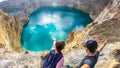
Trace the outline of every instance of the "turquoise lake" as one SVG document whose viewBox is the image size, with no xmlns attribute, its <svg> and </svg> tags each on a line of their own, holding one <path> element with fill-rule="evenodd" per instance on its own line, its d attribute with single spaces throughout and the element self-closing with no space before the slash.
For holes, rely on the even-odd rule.
<svg viewBox="0 0 120 68">
<path fill-rule="evenodd" d="M 65 7 L 41 7 L 35 11 L 31 14 L 29 18 L 30 18 L 28 23 L 24 25 L 21 39 L 21 43 L 22 47 L 26 50 L 37 52 L 37 51 L 50 50 L 52 46 L 53 43 L 52 38 L 52 37 L 56 37 L 57 40 L 66 40 L 67 37 L 72 30 L 76 30 L 76 31 L 81 29 L 85 27 L 85 26 L 93 21 L 90 17 L 89 14 L 83 12 L 73 8 Z"/>
<path fill-rule="evenodd" d="M 18 15 L 20 11 L 21 10 L 15 10 L 11 12 L 9 12 L 9 14 Z"/>
</svg>

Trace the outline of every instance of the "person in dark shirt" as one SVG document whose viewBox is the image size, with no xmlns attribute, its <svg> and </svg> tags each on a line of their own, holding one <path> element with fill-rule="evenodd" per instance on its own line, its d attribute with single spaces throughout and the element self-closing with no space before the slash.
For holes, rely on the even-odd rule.
<svg viewBox="0 0 120 68">
<path fill-rule="evenodd" d="M 81 62 L 78 68 L 94 68 L 94 67 L 97 62 L 99 54 L 105 46 L 107 42 L 106 40 L 103 45 L 102 45 L 98 48 L 97 49 L 98 45 L 97 42 L 93 39 L 85 39 L 83 42 L 87 55 L 87 56 L 84 57 L 84 58 Z"/>
<path fill-rule="evenodd" d="M 50 52 L 44 62 L 42 68 L 62 68 L 64 61 L 64 57 L 61 51 L 64 49 L 65 45 L 65 41 L 61 40 L 60 40 L 56 42 L 56 38 L 53 37 L 54 43 L 52 48 Z"/>
</svg>

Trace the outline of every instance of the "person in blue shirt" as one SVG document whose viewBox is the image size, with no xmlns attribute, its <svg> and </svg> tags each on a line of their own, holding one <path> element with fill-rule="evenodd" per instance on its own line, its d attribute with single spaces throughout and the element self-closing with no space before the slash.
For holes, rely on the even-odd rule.
<svg viewBox="0 0 120 68">
<path fill-rule="evenodd" d="M 85 39 L 83 42 L 83 44 L 85 48 L 85 50 L 87 54 L 87 56 L 85 56 L 83 60 L 81 62 L 78 68 L 94 68 L 94 67 L 97 62 L 99 54 L 105 46 L 107 42 L 106 40 L 103 45 L 102 45 L 98 48 L 97 49 L 98 45 L 99 44 L 95 41 L 97 40 L 91 39 Z"/>
</svg>

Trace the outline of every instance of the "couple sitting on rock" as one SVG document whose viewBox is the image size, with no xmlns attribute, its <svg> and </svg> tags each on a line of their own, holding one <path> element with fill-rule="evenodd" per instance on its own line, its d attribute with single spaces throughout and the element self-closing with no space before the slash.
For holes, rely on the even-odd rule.
<svg viewBox="0 0 120 68">
<path fill-rule="evenodd" d="M 98 59 L 99 54 L 102 50 L 106 44 L 108 42 L 104 42 L 103 46 L 102 44 L 99 48 L 97 48 L 98 46 L 97 42 L 93 39 L 85 39 L 83 42 L 83 44 L 85 48 L 85 50 L 87 54 L 81 62 L 78 67 L 79 68 L 94 68 L 95 65 Z M 54 42 L 54 47 L 53 45 L 52 49 L 47 57 L 44 62 L 42 68 L 62 68 L 64 60 L 63 56 L 61 52 L 64 48 L 65 46 L 65 42 L 61 40 L 61 41 L 56 42 L 56 40 L 57 39 L 53 38 Z"/>
</svg>

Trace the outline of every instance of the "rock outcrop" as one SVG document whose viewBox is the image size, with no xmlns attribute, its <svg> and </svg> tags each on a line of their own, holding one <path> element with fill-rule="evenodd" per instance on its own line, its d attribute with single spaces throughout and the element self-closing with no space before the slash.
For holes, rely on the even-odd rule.
<svg viewBox="0 0 120 68">
<path fill-rule="evenodd" d="M 100 22 L 98 23 L 111 19 L 116 19 L 120 20 L 120 0 L 111 0 L 107 6 L 105 8 L 95 20 L 95 22 Z"/>
<path fill-rule="evenodd" d="M 96 68 L 119 68 L 120 66 L 120 60 L 119 62 L 120 56 L 120 50 L 119 52 L 120 48 L 120 1 L 118 0 L 113 0 L 109 2 L 109 3 L 96 19 L 93 23 L 89 24 L 86 28 L 77 32 L 75 32 L 75 31 L 71 33 L 68 37 L 67 41 L 67 45 L 64 51 L 63 51 L 65 54 L 65 65 L 70 65 L 74 67 L 78 65 L 83 57 L 84 55 L 85 57 L 85 52 L 84 52 L 82 44 L 82 40 L 86 38 L 91 38 L 96 39 L 100 47 L 100 45 L 102 45 L 105 40 L 108 40 L 108 42 L 106 46 L 101 53 L 98 61 L 95 67 Z M 109 67 L 108 65 L 109 63 Z"/>
<path fill-rule="evenodd" d="M 89 13 L 92 18 L 95 19 L 98 14 L 102 11 L 109 1 L 110 0 L 96 0 L 98 1 L 94 0 L 70 0 L 72 1 L 66 0 L 9 0 L 7 1 L 1 2 L 0 5 L 0 9 L 5 10 L 3 11 L 10 13 L 8 12 L 13 12 L 14 10 L 21 11 L 23 14 L 24 12 L 26 16 L 27 13 L 28 15 L 34 11 L 38 8 L 42 6 L 64 6 L 73 7 L 79 10 L 81 10 L 87 13 Z"/>
<path fill-rule="evenodd" d="M 22 28 L 20 23 L 22 22 L 16 17 L 11 15 L 9 15 L 5 13 L 1 10 L 0 11 L 0 47 L 9 49 L 13 51 L 18 52 L 22 51 L 22 49 L 20 43 L 21 34 Z"/>
<path fill-rule="evenodd" d="M 55 0 L 55 2 L 52 1 L 54 0 L 40 0 L 41 2 L 38 2 L 39 0 L 35 0 L 31 0 L 31 2 L 28 0 L 9 0 L 13 3 L 12 8 L 10 3 L 6 5 L 11 7 L 7 8 L 2 9 L 5 11 L 19 10 L 22 10 L 21 13 L 25 14 L 25 18 L 27 15 L 28 17 L 30 13 L 42 5 L 43 6 L 45 5 L 50 6 L 51 4 L 55 6 L 57 5 L 61 6 L 62 3 L 65 6 L 74 7 L 78 9 L 80 9 L 86 12 L 91 14 L 93 18 L 96 18 L 94 22 L 90 24 L 85 28 L 82 30 L 76 31 L 72 31 L 67 40 L 67 45 L 63 52 L 64 53 L 65 61 L 64 67 L 66 68 L 67 64 L 69 67 L 69 65 L 73 67 L 74 68 L 79 65 L 80 62 L 85 55 L 85 52 L 83 47 L 82 44 L 81 45 L 83 39 L 88 38 L 92 38 L 96 39 L 100 47 L 107 38 L 108 42 L 106 46 L 100 54 L 100 56 L 96 65 L 95 68 L 120 68 L 120 0 L 111 0 L 109 3 L 107 2 L 110 0 L 107 0 L 84 0 L 72 0 L 70 1 L 64 0 L 64 3 L 62 2 L 63 0 Z M 20 68 L 31 67 L 40 67 L 39 63 L 40 64 L 41 63 L 45 56 L 42 56 L 43 54 L 35 53 L 29 52 L 31 53 L 25 54 L 23 53 L 17 54 L 5 50 L 10 49 L 15 52 L 19 52 L 23 51 L 20 45 L 20 41 L 22 26 L 21 28 L 23 22 L 18 19 L 17 17 L 10 15 L 7 14 L 0 10 L 0 59 L 3 59 L 1 60 L 0 61 L 0 66 L 7 67 L 5 66 L 18 67 L 19 64 L 22 67 Z M 19 3 L 14 4 L 14 1 L 16 2 L 16 1 L 20 3 L 18 4 Z M 5 6 L 4 6 L 0 4 L 0 7 L 7 7 Z M 108 4 L 106 7 L 104 6 L 108 3 Z M 34 7 L 30 7 L 33 6 L 33 5 L 30 4 L 34 4 L 34 5 Z M 18 5 L 19 5 L 19 7 L 15 6 Z M 103 10 L 102 12 L 100 13 L 101 10 Z M 21 14 L 21 18 L 23 17 Z M 34 3 L 33 1 L 34 1 L 36 2 Z M 29 5 L 26 4 L 30 3 L 29 4 Z M 103 9 L 105 7 L 104 11 Z M 99 15 L 98 15 L 99 13 L 101 14 Z M 95 17 L 98 16 L 97 18 Z M 37 8 L 36 6 L 37 4 Z"/>
</svg>

